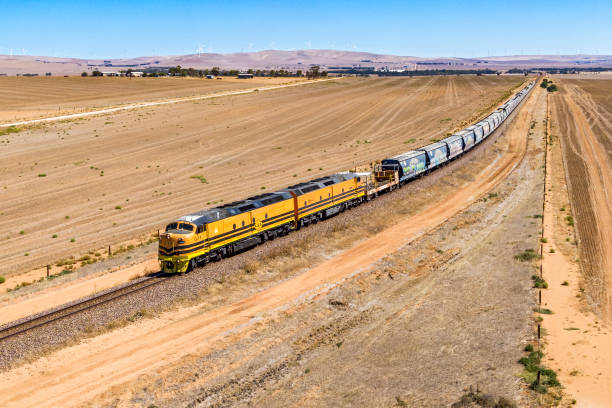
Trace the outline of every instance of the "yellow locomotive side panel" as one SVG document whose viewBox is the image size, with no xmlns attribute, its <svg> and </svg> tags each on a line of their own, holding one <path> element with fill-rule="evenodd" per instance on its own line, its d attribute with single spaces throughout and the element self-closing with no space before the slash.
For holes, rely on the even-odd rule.
<svg viewBox="0 0 612 408">
<path fill-rule="evenodd" d="M 321 211 L 332 206 L 332 187 L 328 186 L 301 195 L 297 197 L 298 207 L 298 220 L 304 217 Z"/>
<path fill-rule="evenodd" d="M 211 250 L 227 245 L 238 240 L 246 238 L 252 234 L 251 227 L 251 220 L 250 213 L 246 212 L 247 213 L 238 214 L 214 223 L 206 225 L 207 229 L 209 232 L 209 240 L 208 240 Z"/>
<path fill-rule="evenodd" d="M 294 203 L 294 199 L 289 199 L 258 208 L 251 211 L 253 219 L 253 228 L 256 233 L 272 229 L 284 224 L 292 222 L 295 218 Z"/>
</svg>

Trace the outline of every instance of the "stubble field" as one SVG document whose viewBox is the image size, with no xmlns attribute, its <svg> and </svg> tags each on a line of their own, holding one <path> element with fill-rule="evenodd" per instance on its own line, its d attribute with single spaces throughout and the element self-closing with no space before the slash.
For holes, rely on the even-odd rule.
<svg viewBox="0 0 612 408">
<path fill-rule="evenodd" d="M 567 223 L 575 226 L 578 239 L 580 265 L 584 276 L 584 283 L 589 302 L 595 310 L 609 317 L 611 316 L 612 268 L 612 207 L 610 196 L 612 189 L 612 111 L 612 80 L 606 79 L 599 80 L 593 79 L 587 80 L 563 79 L 560 83 L 560 93 L 551 96 L 552 114 L 553 123 L 558 124 L 558 131 L 563 150 L 572 216 L 576 219 L 566 218 Z"/>
<path fill-rule="evenodd" d="M 282 83 L 304 81 L 297 78 L 256 78 L 248 80 L 229 78 L 214 80 L 190 78 L 132 78 L 110 77 L 73 77 L 0 77 L 0 123 L 9 123 L 19 120 L 32 119 L 53 115 L 77 113 L 102 107 L 115 106 L 131 103 L 155 101 L 170 98 L 189 97 L 219 92 L 275 85 Z"/>
<path fill-rule="evenodd" d="M 429 77 L 393 79 L 354 78 L 237 96 L 155 107 L 27 129 L 0 137 L 0 195 L 0 225 L 3 261 L 0 274 L 10 275 L 66 257 L 152 233 L 174 217 L 212 205 L 287 186 L 293 183 L 373 161 L 430 142 L 481 114 L 523 81 L 523 77 Z"/>
</svg>

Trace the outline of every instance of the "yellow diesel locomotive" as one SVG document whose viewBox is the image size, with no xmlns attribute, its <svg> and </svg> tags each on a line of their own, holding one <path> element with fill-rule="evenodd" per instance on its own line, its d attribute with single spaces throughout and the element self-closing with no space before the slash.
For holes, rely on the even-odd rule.
<svg viewBox="0 0 612 408">
<path fill-rule="evenodd" d="M 173 273 L 186 272 L 194 268 L 254 246 L 331 216 L 343 211 L 364 201 L 366 194 L 366 182 L 359 175 L 348 173 L 329 176 L 298 184 L 279 191 L 256 196 L 240 201 L 186 215 L 167 225 L 164 233 L 160 235 L 158 258 L 162 272 Z"/>
</svg>

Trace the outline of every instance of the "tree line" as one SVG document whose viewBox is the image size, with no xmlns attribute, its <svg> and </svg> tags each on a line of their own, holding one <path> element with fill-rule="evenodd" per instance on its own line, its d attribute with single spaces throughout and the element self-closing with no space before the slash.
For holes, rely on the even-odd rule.
<svg viewBox="0 0 612 408">
<path fill-rule="evenodd" d="M 201 70 L 192 68 L 184 68 L 179 65 L 175 67 L 170 67 L 166 69 L 159 70 L 143 69 L 143 77 L 181 76 L 184 77 L 205 77 L 210 75 L 215 76 L 237 76 L 242 72 L 236 69 L 227 70 L 216 67 Z M 246 73 L 259 77 L 302 77 L 306 76 L 309 79 L 314 79 L 322 77 L 327 77 L 328 71 L 321 71 L 319 66 L 313 66 L 305 72 L 299 68 L 295 72 L 283 69 L 275 70 L 248 69 Z M 126 71 L 119 71 L 127 76 L 132 76 L 133 69 L 129 69 Z M 103 76 L 102 72 L 96 70 L 92 72 L 91 76 Z M 89 76 L 88 72 L 82 72 L 81 77 Z"/>
</svg>

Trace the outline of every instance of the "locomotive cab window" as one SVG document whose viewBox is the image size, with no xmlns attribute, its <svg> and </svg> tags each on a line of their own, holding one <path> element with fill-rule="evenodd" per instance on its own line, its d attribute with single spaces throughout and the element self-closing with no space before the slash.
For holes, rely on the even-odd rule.
<svg viewBox="0 0 612 408">
<path fill-rule="evenodd" d="M 235 231 L 236 227 L 236 224 L 233 224 L 233 228 Z"/>
<path fill-rule="evenodd" d="M 190 224 L 182 223 L 181 225 L 180 223 L 179 229 L 188 231 L 192 231 L 194 230 L 194 226 Z"/>
<path fill-rule="evenodd" d="M 202 225 L 200 225 L 197 227 L 197 231 L 195 231 L 199 234 L 201 234 L 203 232 L 204 228 L 204 226 Z"/>
<path fill-rule="evenodd" d="M 166 232 L 170 230 L 177 229 L 177 223 L 171 223 L 169 224 L 168 224 L 166 228 Z"/>
</svg>

